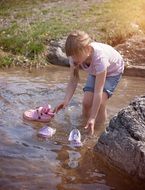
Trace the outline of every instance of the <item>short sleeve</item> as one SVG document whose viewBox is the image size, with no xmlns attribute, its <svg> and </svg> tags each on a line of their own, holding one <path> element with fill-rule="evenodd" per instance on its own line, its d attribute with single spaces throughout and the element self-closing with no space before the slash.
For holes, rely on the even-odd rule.
<svg viewBox="0 0 145 190">
<path fill-rule="evenodd" d="M 94 61 L 94 65 L 96 74 L 98 74 L 105 71 L 106 69 L 107 71 L 107 68 L 110 64 L 107 58 L 103 57 L 100 57 L 95 60 Z"/>
</svg>

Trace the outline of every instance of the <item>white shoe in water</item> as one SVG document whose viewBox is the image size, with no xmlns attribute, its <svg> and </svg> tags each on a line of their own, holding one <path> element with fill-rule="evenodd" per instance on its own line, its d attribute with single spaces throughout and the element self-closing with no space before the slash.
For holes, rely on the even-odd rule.
<svg viewBox="0 0 145 190">
<path fill-rule="evenodd" d="M 80 131 L 77 129 L 73 129 L 70 133 L 68 140 L 69 140 L 72 146 L 77 147 L 81 147 L 82 146 L 81 137 Z"/>
<path fill-rule="evenodd" d="M 38 135 L 39 136 L 47 138 L 51 137 L 55 134 L 56 130 L 57 129 L 54 129 L 48 126 L 45 126 L 39 130 Z"/>
</svg>

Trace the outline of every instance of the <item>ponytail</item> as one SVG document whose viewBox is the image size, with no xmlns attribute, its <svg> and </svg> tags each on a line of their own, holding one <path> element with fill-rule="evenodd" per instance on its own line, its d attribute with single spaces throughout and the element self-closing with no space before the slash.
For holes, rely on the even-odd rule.
<svg viewBox="0 0 145 190">
<path fill-rule="evenodd" d="M 79 66 L 75 66 L 74 69 L 74 73 L 73 74 L 76 80 L 77 78 L 79 81 Z"/>
</svg>

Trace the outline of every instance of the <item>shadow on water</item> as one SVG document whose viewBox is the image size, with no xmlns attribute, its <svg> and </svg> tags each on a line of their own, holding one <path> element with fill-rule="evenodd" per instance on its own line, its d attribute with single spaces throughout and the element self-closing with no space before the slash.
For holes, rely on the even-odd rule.
<svg viewBox="0 0 145 190">
<path fill-rule="evenodd" d="M 25 110 L 49 103 L 54 107 L 63 99 L 68 79 L 68 68 L 53 66 L 46 71 L 42 70 L 36 71 L 30 73 L 26 71 L 18 70 L 1 71 L 0 78 L 0 86 L 1 90 L 0 97 L 0 106 L 1 108 L 0 115 L 0 189 L 6 190 L 13 189 L 17 190 L 24 189 L 35 190 L 39 189 L 60 190 L 88 190 L 104 189 L 102 190 L 117 189 L 121 190 L 130 189 L 136 189 L 140 187 L 138 183 L 131 180 L 130 178 L 119 173 L 114 169 L 104 163 L 97 155 L 93 153 L 93 146 L 95 145 L 98 133 L 104 130 L 103 128 L 97 129 L 93 138 L 88 136 L 81 127 L 82 120 L 81 115 L 81 105 L 83 94 L 82 90 L 86 75 L 81 71 L 81 81 L 73 98 L 69 106 L 66 110 L 60 112 L 49 124 L 52 127 L 56 129 L 56 134 L 50 139 L 44 140 L 37 137 L 37 131 L 45 124 L 34 122 L 30 122 L 23 120 L 22 115 Z M 108 107 L 108 120 L 123 107 L 127 105 L 135 96 L 143 94 L 145 87 L 145 79 L 139 78 L 123 77 L 123 78 L 116 91 L 114 96 L 110 99 Z M 79 127 L 81 131 L 84 143 L 83 147 L 77 149 L 70 146 L 68 140 L 69 133 L 73 127 Z"/>
</svg>

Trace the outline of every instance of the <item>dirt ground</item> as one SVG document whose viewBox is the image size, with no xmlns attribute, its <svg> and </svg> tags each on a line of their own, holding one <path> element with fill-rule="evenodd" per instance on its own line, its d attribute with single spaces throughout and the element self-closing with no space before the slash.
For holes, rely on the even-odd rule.
<svg viewBox="0 0 145 190">
<path fill-rule="evenodd" d="M 76 10 L 75 14 L 73 18 L 69 17 L 64 17 L 66 23 L 71 22 L 71 18 L 72 19 L 78 18 L 81 13 L 83 13 L 90 7 L 96 3 L 101 3 L 104 1 L 102 0 L 79 0 L 75 1 L 69 0 L 63 0 L 47 1 L 43 1 L 38 3 L 32 4 L 25 6 L 22 4 L 21 8 L 18 6 L 11 7 L 11 11 L 7 13 L 8 14 L 4 17 L 0 17 L 1 27 L 3 29 L 15 22 L 19 25 L 24 27 L 24 28 L 35 22 L 37 20 L 45 21 L 56 16 L 61 17 L 61 12 L 58 11 L 58 7 L 62 12 L 64 10 L 68 12 L 70 11 L 70 7 Z M 141 76 L 145 77 L 145 35 L 141 31 L 140 35 L 137 35 L 132 37 L 122 44 L 120 44 L 115 47 L 123 56 L 125 60 L 126 64 L 126 68 L 130 69 L 130 71 L 133 70 L 133 75 Z M 22 15 L 21 10 L 22 9 L 26 11 L 27 17 L 27 19 Z M 52 9 L 56 8 L 56 12 L 48 11 Z M 5 54 L 1 49 L 0 51 L 0 55 L 1 55 Z M 136 73 L 138 69 L 138 74 L 136 74 Z M 45 14 L 46 10 L 47 8 L 47 11 Z M 88 21 L 83 21 L 86 22 Z"/>
</svg>

